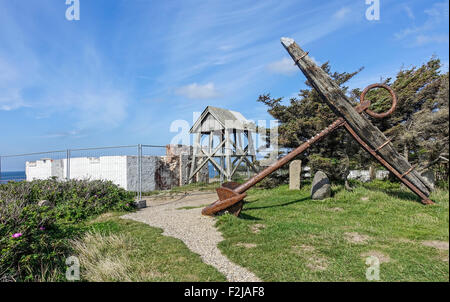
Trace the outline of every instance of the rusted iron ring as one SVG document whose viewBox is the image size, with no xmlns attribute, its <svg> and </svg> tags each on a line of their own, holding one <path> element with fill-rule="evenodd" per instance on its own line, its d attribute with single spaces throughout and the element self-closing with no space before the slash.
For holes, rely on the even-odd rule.
<svg viewBox="0 0 450 302">
<path fill-rule="evenodd" d="M 378 119 L 383 118 L 390 115 L 391 114 L 395 111 L 397 104 L 397 97 L 395 93 L 390 86 L 387 85 L 382 83 L 377 83 L 370 85 L 365 88 L 360 97 L 360 103 L 363 108 L 365 108 L 365 112 L 371 116 Z M 371 104 L 370 100 L 365 101 L 365 96 L 369 90 L 370 90 L 374 88 L 383 88 L 389 91 L 390 94 L 392 98 L 392 104 L 391 108 L 387 111 L 382 113 L 376 113 L 369 109 L 369 107 Z"/>
</svg>

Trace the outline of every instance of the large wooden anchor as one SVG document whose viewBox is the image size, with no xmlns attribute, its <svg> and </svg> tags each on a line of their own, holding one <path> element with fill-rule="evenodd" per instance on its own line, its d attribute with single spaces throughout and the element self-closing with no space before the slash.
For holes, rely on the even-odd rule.
<svg viewBox="0 0 450 302">
<path fill-rule="evenodd" d="M 227 212 L 238 216 L 243 206 L 243 200 L 246 196 L 246 191 L 250 188 L 306 150 L 312 145 L 338 128 L 344 127 L 360 145 L 411 190 L 420 197 L 423 204 L 434 204 L 428 197 L 431 187 L 394 148 L 389 139 L 361 113 L 364 112 L 375 118 L 383 118 L 394 112 L 397 104 L 397 98 L 394 92 L 387 84 L 373 84 L 364 89 L 360 97 L 360 105 L 352 107 L 344 94 L 336 83 L 319 67 L 308 57 L 308 52 L 304 52 L 291 38 L 282 38 L 281 42 L 308 80 L 328 105 L 339 117 L 336 121 L 282 158 L 242 184 L 231 182 L 225 183 L 220 187 L 216 189 L 219 199 L 202 210 L 202 215 L 218 215 Z M 375 113 L 369 109 L 371 102 L 364 98 L 368 91 L 376 87 L 383 88 L 389 91 L 392 98 L 392 106 L 386 113 Z"/>
</svg>

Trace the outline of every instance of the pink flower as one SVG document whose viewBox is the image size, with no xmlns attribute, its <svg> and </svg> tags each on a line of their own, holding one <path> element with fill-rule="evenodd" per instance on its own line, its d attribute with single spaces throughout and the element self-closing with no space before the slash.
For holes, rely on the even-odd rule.
<svg viewBox="0 0 450 302">
<path fill-rule="evenodd" d="M 45 227 L 42 226 L 38 228 L 43 231 L 44 229 L 45 231 Z"/>
<path fill-rule="evenodd" d="M 22 236 L 24 234 L 20 233 L 16 233 L 12 235 L 12 238 L 18 238 Z"/>
<path fill-rule="evenodd" d="M 127 202 L 126 206 L 128 207 L 129 205 Z"/>
</svg>

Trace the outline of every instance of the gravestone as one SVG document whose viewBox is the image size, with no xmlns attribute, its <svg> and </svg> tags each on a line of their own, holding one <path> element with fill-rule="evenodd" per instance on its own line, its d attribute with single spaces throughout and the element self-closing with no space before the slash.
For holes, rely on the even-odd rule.
<svg viewBox="0 0 450 302">
<path fill-rule="evenodd" d="M 324 172 L 320 171 L 317 171 L 314 176 L 311 189 L 311 197 L 312 199 L 321 200 L 327 198 L 331 196 L 331 185 L 329 180 L 327 176 Z"/>
<path fill-rule="evenodd" d="M 292 190 L 299 190 L 300 188 L 301 174 L 301 160 L 294 160 L 290 163 L 289 168 L 289 189 Z"/>
</svg>

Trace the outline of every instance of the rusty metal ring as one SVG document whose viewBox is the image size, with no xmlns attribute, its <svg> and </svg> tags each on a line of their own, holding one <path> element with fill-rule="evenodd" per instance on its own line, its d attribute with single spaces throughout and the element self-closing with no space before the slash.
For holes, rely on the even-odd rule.
<svg viewBox="0 0 450 302">
<path fill-rule="evenodd" d="M 365 108 L 366 113 L 373 117 L 378 119 L 383 118 L 390 115 L 391 114 L 395 111 L 397 104 L 397 97 L 395 93 L 390 86 L 387 85 L 382 83 L 377 83 L 370 85 L 365 88 L 360 97 L 360 103 L 363 108 Z M 390 94 L 392 98 L 392 104 L 391 108 L 387 111 L 382 113 L 376 113 L 369 109 L 369 107 L 371 104 L 370 100 L 365 101 L 365 96 L 367 92 L 374 88 L 383 88 L 389 91 Z"/>
</svg>

